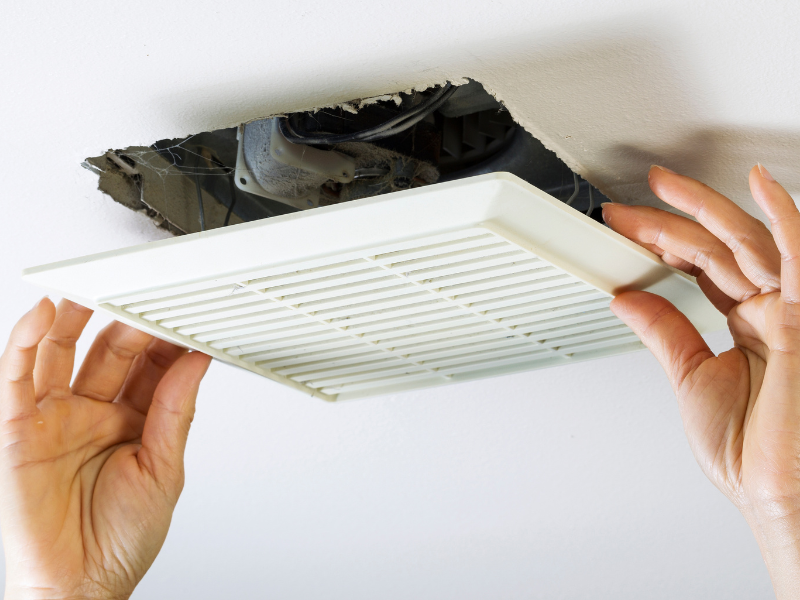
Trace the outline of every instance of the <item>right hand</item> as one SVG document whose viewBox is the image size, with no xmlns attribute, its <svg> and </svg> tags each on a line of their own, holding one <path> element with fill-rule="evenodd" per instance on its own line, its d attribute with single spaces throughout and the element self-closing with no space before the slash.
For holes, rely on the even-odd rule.
<svg viewBox="0 0 800 600">
<path fill-rule="evenodd" d="M 127 599 L 154 560 L 163 543 L 184 481 L 183 456 L 200 382 L 211 360 L 207 355 L 185 350 L 117 322 L 101 330 L 76 377 L 72 382 L 75 345 L 92 311 L 64 299 L 57 308 L 46 297 L 16 324 L 0 362 L 0 520 L 6 557 L 6 600 L 33 599 Z"/>
<path fill-rule="evenodd" d="M 603 217 L 611 228 L 659 255 L 666 263 L 692 274 L 710 301 L 726 316 L 735 346 L 716 357 L 689 320 L 664 298 L 643 292 L 624 292 L 612 301 L 611 309 L 634 331 L 661 363 L 676 394 L 686 434 L 694 454 L 705 474 L 741 510 L 754 532 L 780 598 L 800 598 L 800 213 L 790 195 L 760 166 L 752 168 L 749 178 L 752 195 L 772 224 L 772 231 L 724 196 L 697 181 L 656 166 L 650 169 L 649 182 L 656 195 L 667 203 L 695 217 L 696 221 L 651 207 L 604 204 Z"/>
</svg>

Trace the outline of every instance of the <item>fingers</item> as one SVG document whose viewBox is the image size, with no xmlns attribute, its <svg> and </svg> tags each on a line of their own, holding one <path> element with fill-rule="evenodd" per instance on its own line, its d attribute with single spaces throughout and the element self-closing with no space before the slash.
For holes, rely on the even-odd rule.
<svg viewBox="0 0 800 600">
<path fill-rule="evenodd" d="M 195 411 L 195 404 L 200 383 L 208 368 L 211 358 L 199 352 L 192 352 L 179 358 L 164 376 L 155 391 L 146 419 L 142 436 L 142 447 L 138 454 L 139 463 L 151 474 L 162 489 L 172 491 L 176 498 L 182 489 L 183 479 L 183 457 L 190 427 Z"/>
<path fill-rule="evenodd" d="M 164 375 L 180 357 L 187 353 L 187 350 L 155 337 L 134 361 L 127 378 L 118 397 L 117 402 L 128 405 L 139 412 L 146 415 L 156 388 Z"/>
<path fill-rule="evenodd" d="M 71 380 L 73 372 L 76 343 L 90 318 L 93 311 L 63 298 L 59 303 L 56 310 L 55 320 L 47 334 L 39 345 L 34 373 L 34 379 L 37 401 L 53 390 L 69 393 Z"/>
<path fill-rule="evenodd" d="M 72 392 L 76 395 L 84 396 L 101 401 L 113 401 L 117 396 L 137 355 L 144 350 L 148 343 L 154 338 L 150 335 L 118 322 L 113 322 L 102 330 L 93 343 L 72 386 Z"/>
<path fill-rule="evenodd" d="M 691 215 L 712 234 L 730 248 L 743 274 L 764 294 L 781 288 L 781 269 L 780 254 L 771 233 L 764 225 L 730 200 L 707 186 L 691 178 L 676 174 L 654 165 L 648 175 L 651 188 L 657 196 L 669 204 Z"/>
<path fill-rule="evenodd" d="M 666 299 L 646 292 L 633 291 L 620 294 L 611 302 L 611 311 L 633 330 L 645 345 L 654 355 L 666 373 L 674 389 L 677 393 L 686 377 L 700 364 L 714 355 L 691 322 Z"/>
<path fill-rule="evenodd" d="M 788 303 L 800 303 L 800 215 L 793 199 L 760 163 L 750 171 L 749 180 L 751 192 L 757 203 L 767 216 L 772 226 L 772 234 L 780 254 L 781 298 Z"/>
<path fill-rule="evenodd" d="M 727 317 L 732 310 L 740 304 L 728 296 L 718 288 L 710 278 L 702 271 L 696 278 L 696 282 L 704 294 L 718 311 Z"/>
<path fill-rule="evenodd" d="M 665 262 L 696 276 L 704 272 L 714 285 L 727 296 L 739 302 L 758 294 L 760 290 L 743 274 L 731 250 L 701 224 L 656 208 L 607 203 L 603 205 L 603 216 L 607 224 L 617 232 L 662 256 Z M 690 269 L 693 264 L 698 270 Z"/>
<path fill-rule="evenodd" d="M 5 421 L 23 418 L 36 412 L 36 394 L 33 376 L 38 346 L 49 330 L 55 318 L 55 307 L 49 298 L 43 298 L 35 307 L 21 318 L 11 332 L 5 351 L 0 359 L 0 420 Z"/>
</svg>

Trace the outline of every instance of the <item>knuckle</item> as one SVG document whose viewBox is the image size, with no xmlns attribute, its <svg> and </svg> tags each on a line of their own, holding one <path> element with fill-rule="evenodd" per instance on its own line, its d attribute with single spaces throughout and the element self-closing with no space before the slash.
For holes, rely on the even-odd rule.
<svg viewBox="0 0 800 600">
<path fill-rule="evenodd" d="M 61 348 L 66 349 L 72 349 L 76 344 L 80 336 L 74 335 L 58 335 L 49 333 L 45 336 L 45 340 Z"/>
<path fill-rule="evenodd" d="M 112 355 L 121 359 L 130 360 L 140 353 L 131 349 L 130 349 L 112 340 L 107 336 L 103 336 L 101 339 L 106 350 Z"/>
<path fill-rule="evenodd" d="M 148 360 L 154 365 L 160 369 L 167 369 L 174 363 L 174 356 L 170 353 L 157 349 L 151 346 L 145 350 L 145 354 Z"/>
</svg>

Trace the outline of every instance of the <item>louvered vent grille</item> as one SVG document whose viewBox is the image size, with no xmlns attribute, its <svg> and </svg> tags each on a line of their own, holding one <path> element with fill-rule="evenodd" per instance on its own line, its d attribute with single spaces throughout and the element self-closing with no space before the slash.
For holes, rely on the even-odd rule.
<svg viewBox="0 0 800 600">
<path fill-rule="evenodd" d="M 222 278 L 113 298 L 105 305 L 171 332 L 195 346 L 199 344 L 271 377 L 284 378 L 306 387 L 318 395 L 354 397 L 407 387 L 427 386 L 499 372 L 534 368 L 567 362 L 606 350 L 616 352 L 640 347 L 637 337 L 609 311 L 610 296 L 556 267 L 492 231 L 479 227 L 273 268 Z"/>
<path fill-rule="evenodd" d="M 364 199 L 27 269 L 23 277 L 51 291 L 109 314 L 126 323 L 328 401 L 364 397 L 570 363 L 640 349 L 641 343 L 608 309 L 612 296 L 630 288 L 662 295 L 686 315 L 701 333 L 725 328 L 726 322 L 692 279 L 667 267 L 659 258 L 512 175 L 497 173 Z"/>
</svg>

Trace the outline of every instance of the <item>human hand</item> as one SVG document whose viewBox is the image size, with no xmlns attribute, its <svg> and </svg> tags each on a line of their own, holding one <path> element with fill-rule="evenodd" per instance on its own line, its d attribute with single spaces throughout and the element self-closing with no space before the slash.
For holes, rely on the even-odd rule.
<svg viewBox="0 0 800 600">
<path fill-rule="evenodd" d="M 772 224 L 772 231 L 724 196 L 692 179 L 655 166 L 650 169 L 649 184 L 659 198 L 696 218 L 698 222 L 651 207 L 604 204 L 602 213 L 609 227 L 661 256 L 666 263 L 697 277 L 697 282 L 711 302 L 726 315 L 735 346 L 716 357 L 688 319 L 663 298 L 644 292 L 622 292 L 611 304 L 612 311 L 633 329 L 662 365 L 675 392 L 687 436 L 694 455 L 707 476 L 741 511 L 755 533 L 779 598 L 800 598 L 800 215 L 790 195 L 760 165 L 752 169 L 749 176 L 751 194 Z"/>
<path fill-rule="evenodd" d="M 75 344 L 93 312 L 64 299 L 57 308 L 46 297 L 16 324 L 0 362 L 0 522 L 6 559 L 6 600 L 33 599 L 127 599 L 155 559 L 163 543 L 184 481 L 183 455 L 199 386 L 211 359 L 200 353 L 191 353 L 115 321 L 99 333 L 71 387 Z"/>
</svg>

